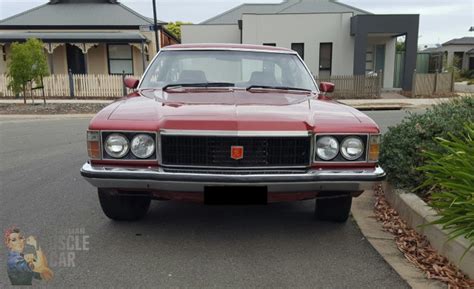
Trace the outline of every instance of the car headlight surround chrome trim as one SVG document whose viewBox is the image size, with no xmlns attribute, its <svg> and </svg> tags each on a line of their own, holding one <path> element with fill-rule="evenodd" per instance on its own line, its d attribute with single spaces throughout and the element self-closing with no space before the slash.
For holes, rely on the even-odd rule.
<svg viewBox="0 0 474 289">
<path fill-rule="evenodd" d="M 316 138 L 316 154 L 318 158 L 325 161 L 329 161 L 333 159 L 339 154 L 339 150 L 340 148 L 339 143 L 335 137 L 331 136 L 323 136 L 319 138 Z"/>
<path fill-rule="evenodd" d="M 149 135 L 147 134 L 140 133 L 135 135 L 132 139 L 130 143 L 131 151 L 134 156 L 140 159 L 146 159 L 152 156 L 156 149 L 155 139 Z"/>
<path fill-rule="evenodd" d="M 109 156 L 113 158 L 118 159 L 122 158 L 128 154 L 130 147 L 130 143 L 127 137 L 124 135 L 120 133 L 113 133 L 109 135 L 108 135 L 104 142 L 104 148 L 106 152 Z M 113 142 L 114 143 L 109 143 L 109 142 Z M 118 148 L 123 147 L 120 149 Z"/>
<path fill-rule="evenodd" d="M 354 136 L 350 136 L 345 138 L 344 139 L 340 146 L 340 151 L 342 156 L 347 160 L 351 161 L 359 159 L 364 153 L 365 148 L 364 146 L 364 142 L 359 138 L 361 137 Z"/>
</svg>

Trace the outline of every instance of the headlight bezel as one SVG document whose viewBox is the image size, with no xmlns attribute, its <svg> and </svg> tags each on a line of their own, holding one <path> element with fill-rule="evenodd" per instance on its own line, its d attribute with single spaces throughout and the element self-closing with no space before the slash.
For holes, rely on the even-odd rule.
<svg viewBox="0 0 474 289">
<path fill-rule="evenodd" d="M 119 161 L 157 161 L 159 157 L 159 152 L 158 150 L 159 146 L 159 142 L 158 133 L 153 131 L 138 131 L 116 130 L 100 130 L 101 139 L 102 155 L 102 160 Z M 107 153 L 105 148 L 106 140 L 111 134 L 119 134 L 123 135 L 127 138 L 129 145 L 128 153 L 120 158 L 115 158 Z M 132 141 L 135 136 L 140 134 L 144 134 L 149 136 L 153 139 L 154 143 L 154 149 L 152 154 L 147 158 L 140 158 L 133 154 L 131 149 Z"/>
<path fill-rule="evenodd" d="M 312 159 L 314 164 L 333 164 L 364 163 L 369 163 L 368 158 L 368 143 L 371 135 L 378 135 L 378 133 L 332 133 L 315 133 L 313 136 L 313 155 Z M 339 143 L 339 152 L 336 157 L 330 160 L 324 160 L 318 157 L 317 150 L 317 140 L 326 136 L 330 136 L 335 138 Z M 364 146 L 363 150 L 363 154 L 358 158 L 353 160 L 349 160 L 343 157 L 341 150 L 343 140 L 350 137 L 357 137 L 361 139 Z"/>
</svg>

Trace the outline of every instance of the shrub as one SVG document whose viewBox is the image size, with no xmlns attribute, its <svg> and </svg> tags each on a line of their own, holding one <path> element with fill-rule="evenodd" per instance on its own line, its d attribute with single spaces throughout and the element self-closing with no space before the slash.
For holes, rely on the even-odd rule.
<svg viewBox="0 0 474 289">
<path fill-rule="evenodd" d="M 437 151 L 427 151 L 423 153 L 427 160 L 426 164 L 418 169 L 425 174 L 427 180 L 420 186 L 432 190 L 430 205 L 437 210 L 439 218 L 433 223 L 442 225 L 444 229 L 449 229 L 450 239 L 460 236 L 464 236 L 470 243 L 470 247 L 474 246 L 474 121 L 465 126 L 465 134 L 461 137 L 454 136 L 454 134 L 449 133 L 449 139 L 440 138 L 436 138 L 436 143 L 444 150 L 443 154 Z"/>
<path fill-rule="evenodd" d="M 460 73 L 460 77 L 464 79 L 470 80 L 474 79 L 474 69 L 470 70 L 462 70 Z"/>
<path fill-rule="evenodd" d="M 416 168 L 425 164 L 426 157 L 421 153 L 426 150 L 434 152 L 442 152 L 445 150 L 433 139 L 436 137 L 446 138 L 450 132 L 456 137 L 460 137 L 463 129 L 463 124 L 467 122 L 474 122 L 474 96 L 452 100 L 450 103 L 443 103 L 432 107 L 422 114 L 410 113 L 399 125 L 389 128 L 388 132 L 382 137 L 380 162 L 382 166 L 386 171 L 388 176 L 388 180 L 396 187 L 412 190 L 416 188 L 425 181 L 425 175 Z M 421 196 L 426 195 L 426 188 L 414 190 Z"/>
</svg>

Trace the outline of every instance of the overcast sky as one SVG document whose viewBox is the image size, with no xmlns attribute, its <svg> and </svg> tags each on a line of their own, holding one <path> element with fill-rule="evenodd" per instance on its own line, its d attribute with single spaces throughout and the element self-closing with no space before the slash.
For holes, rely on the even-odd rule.
<svg viewBox="0 0 474 289">
<path fill-rule="evenodd" d="M 474 32 L 468 32 L 470 26 L 474 26 L 474 0 L 343 0 L 341 2 L 378 14 L 421 14 L 419 44 L 426 44 L 441 43 L 451 39 L 466 36 L 474 36 Z M 165 21 L 174 21 L 178 20 L 198 23 L 238 5 L 244 3 L 278 3 L 282 0 L 249 0 L 243 1 L 231 0 L 156 0 L 158 18 Z M 49 1 L 47 0 L 0 0 L 0 20 Z M 145 16 L 152 16 L 151 0 L 118 0 Z"/>
</svg>

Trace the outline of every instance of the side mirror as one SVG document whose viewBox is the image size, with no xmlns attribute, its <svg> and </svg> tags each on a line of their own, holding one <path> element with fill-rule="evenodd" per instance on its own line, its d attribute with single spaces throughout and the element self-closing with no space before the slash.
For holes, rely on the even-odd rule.
<svg viewBox="0 0 474 289">
<path fill-rule="evenodd" d="M 321 92 L 329 93 L 334 91 L 335 87 L 336 86 L 332 83 L 328 82 L 320 82 L 319 88 Z"/>
<path fill-rule="evenodd" d="M 124 80 L 124 83 L 127 88 L 134 89 L 138 87 L 139 81 L 139 80 L 133 77 L 126 76 Z"/>
</svg>

